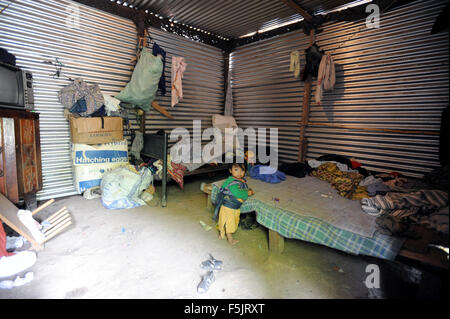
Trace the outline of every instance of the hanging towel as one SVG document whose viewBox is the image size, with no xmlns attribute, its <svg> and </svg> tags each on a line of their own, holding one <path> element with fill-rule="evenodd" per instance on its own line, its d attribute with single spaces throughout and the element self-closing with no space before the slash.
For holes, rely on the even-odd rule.
<svg viewBox="0 0 450 319">
<path fill-rule="evenodd" d="M 296 78 L 298 78 L 300 74 L 300 52 L 298 51 L 292 51 L 290 54 L 290 72 L 294 72 L 295 79 Z"/>
<path fill-rule="evenodd" d="M 173 56 L 172 59 L 171 85 L 172 91 L 171 102 L 171 106 L 173 107 L 182 100 L 183 96 L 182 85 L 182 78 L 187 66 L 183 57 L 179 57 Z"/>
<path fill-rule="evenodd" d="M 320 104 L 322 99 L 323 94 L 323 90 L 329 91 L 333 89 L 336 81 L 335 72 L 335 68 L 333 58 L 328 53 L 322 57 L 321 62 L 319 68 L 316 91 L 315 96 L 315 100 L 317 104 Z"/>
</svg>

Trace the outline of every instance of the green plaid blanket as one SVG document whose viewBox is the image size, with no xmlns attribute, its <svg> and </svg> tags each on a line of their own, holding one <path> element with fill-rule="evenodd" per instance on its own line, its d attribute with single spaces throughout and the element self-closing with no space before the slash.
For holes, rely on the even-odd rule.
<svg viewBox="0 0 450 319">
<path fill-rule="evenodd" d="M 250 198 L 241 205 L 241 213 L 256 212 L 257 222 L 265 227 L 277 232 L 281 235 L 286 238 L 298 239 L 323 245 L 349 253 L 357 255 L 366 255 L 391 260 L 395 259 L 404 241 L 403 239 L 393 237 L 381 234 L 376 232 L 372 238 L 365 237 L 333 226 L 317 218 L 312 217 L 300 216 L 292 212 L 268 205 L 258 200 Z M 213 184 L 211 196 L 211 200 L 214 205 L 219 189 L 218 184 Z"/>
</svg>

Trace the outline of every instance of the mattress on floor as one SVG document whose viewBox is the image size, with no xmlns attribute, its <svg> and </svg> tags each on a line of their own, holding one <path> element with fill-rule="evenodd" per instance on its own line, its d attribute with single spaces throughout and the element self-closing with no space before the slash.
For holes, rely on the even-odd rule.
<svg viewBox="0 0 450 319">
<path fill-rule="evenodd" d="M 320 244 L 356 255 L 366 255 L 391 260 L 395 259 L 404 241 L 403 239 L 380 234 L 375 229 L 375 218 L 363 212 L 360 207 L 359 201 L 354 201 L 340 197 L 331 185 L 314 177 L 309 176 L 302 178 L 287 176 L 287 180 L 277 184 L 272 184 L 249 178 L 247 180 L 250 188 L 254 190 L 256 194 L 247 200 L 241 207 L 241 213 L 256 212 L 257 222 L 265 227 L 275 231 L 286 238 L 298 239 Z M 215 203 L 218 192 L 224 180 L 214 183 L 210 200 Z"/>
</svg>

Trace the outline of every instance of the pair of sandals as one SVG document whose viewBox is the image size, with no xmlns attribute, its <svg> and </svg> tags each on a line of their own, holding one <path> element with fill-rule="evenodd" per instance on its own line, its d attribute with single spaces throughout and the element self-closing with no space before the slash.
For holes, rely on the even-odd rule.
<svg viewBox="0 0 450 319">
<path fill-rule="evenodd" d="M 204 293 L 208 290 L 211 285 L 215 280 L 215 276 L 214 273 L 218 271 L 222 270 L 222 266 L 223 262 L 214 258 L 211 254 L 209 254 L 210 258 L 208 260 L 204 261 L 199 265 L 203 269 L 208 270 L 208 271 L 206 275 L 202 277 L 202 281 L 200 283 L 197 288 L 197 292 L 200 293 Z"/>
</svg>

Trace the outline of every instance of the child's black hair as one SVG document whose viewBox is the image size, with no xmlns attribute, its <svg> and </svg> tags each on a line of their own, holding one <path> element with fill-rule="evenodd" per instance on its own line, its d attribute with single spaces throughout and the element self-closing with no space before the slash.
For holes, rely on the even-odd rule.
<svg viewBox="0 0 450 319">
<path fill-rule="evenodd" d="M 245 163 L 241 163 L 235 162 L 231 164 L 229 168 L 230 172 L 231 170 L 234 166 L 239 166 L 245 173 L 247 170 Z"/>
</svg>

